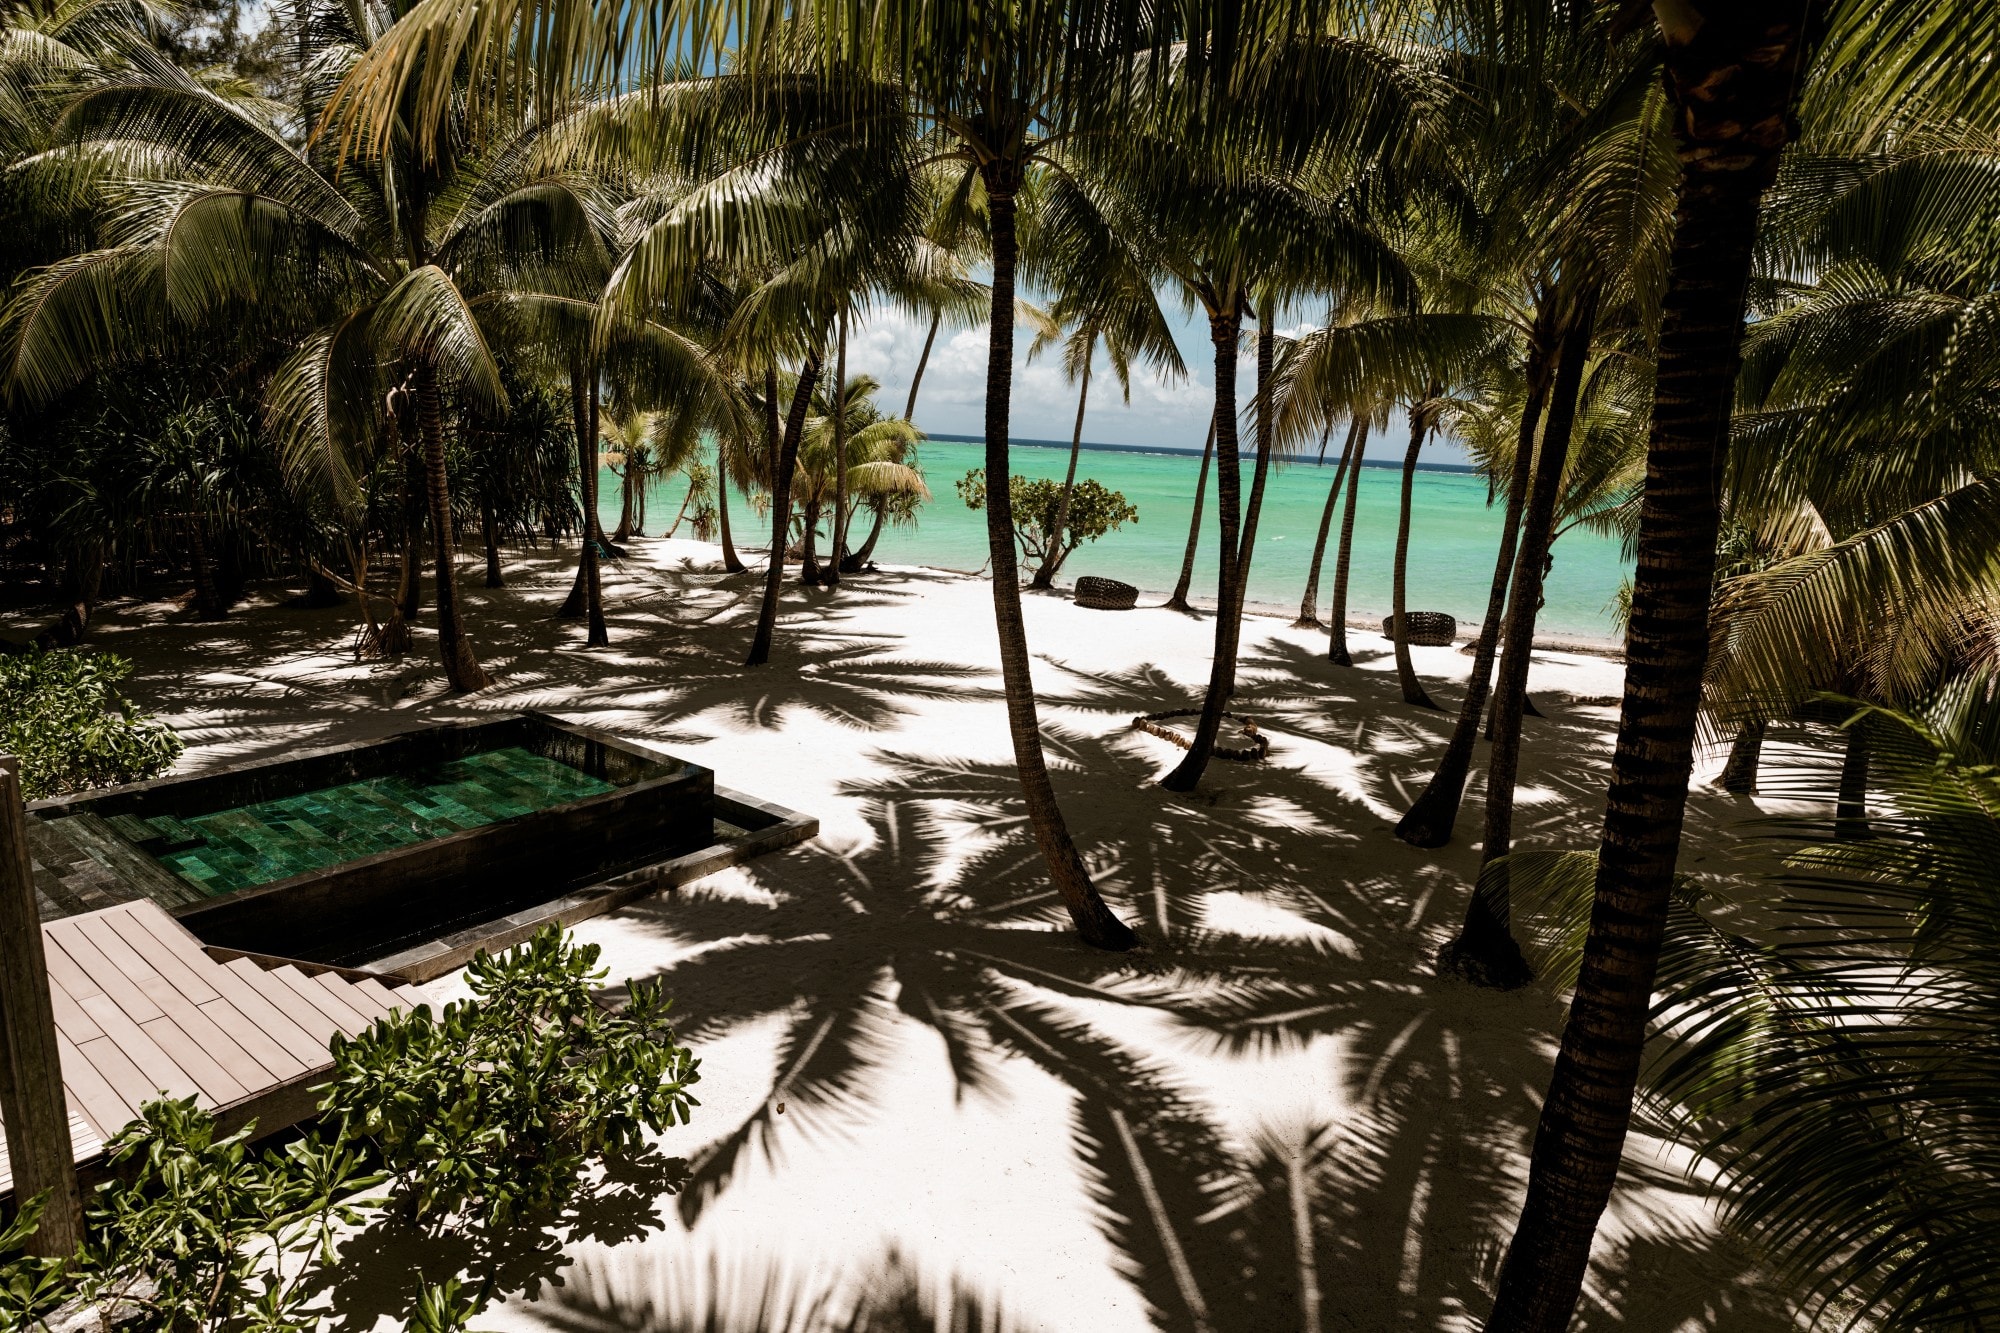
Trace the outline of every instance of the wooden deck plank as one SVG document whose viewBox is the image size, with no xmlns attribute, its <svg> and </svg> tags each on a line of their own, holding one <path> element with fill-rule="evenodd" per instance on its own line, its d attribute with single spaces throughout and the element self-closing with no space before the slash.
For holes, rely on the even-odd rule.
<svg viewBox="0 0 2000 1333">
<path fill-rule="evenodd" d="M 133 909 L 102 913 L 109 927 L 135 951 L 145 956 L 154 969 L 188 1000 L 199 1006 L 218 998 L 218 992 L 202 975 L 208 968 L 198 969 L 186 954 L 169 946 L 144 920 L 148 914 Z M 161 919 L 172 929 L 179 929 L 161 913 Z"/>
<path fill-rule="evenodd" d="M 103 1034 L 97 1024 L 70 994 L 67 988 L 51 979 L 49 991 L 57 1029 L 74 1041 L 91 1040 Z"/>
<path fill-rule="evenodd" d="M 252 1022 L 301 1069 L 317 1068 L 329 1059 L 325 1039 L 314 1037 L 318 1022 L 325 1021 L 315 1016 L 315 1026 L 310 1028 L 300 1023 L 294 1010 L 301 1004 L 286 988 L 279 987 L 277 997 L 267 993 L 232 965 L 216 965 L 210 974 L 222 1000 L 233 1006 L 236 1012 Z"/>
<path fill-rule="evenodd" d="M 163 1017 L 145 1025 L 145 1030 L 201 1085 L 203 1105 L 210 1109 L 237 1101 L 255 1090 L 222 1066 L 202 1043 L 171 1017 Z"/>
<path fill-rule="evenodd" d="M 268 1070 L 198 1007 L 189 1006 L 171 1015 L 172 1021 L 197 1043 L 247 1092 L 255 1093 L 277 1082 Z"/>
<path fill-rule="evenodd" d="M 80 1055 L 112 1090 L 125 1113 L 124 1119 L 116 1123 L 120 1126 L 139 1116 L 141 1108 L 148 1102 L 156 1099 L 159 1093 L 107 1036 L 77 1046 Z"/>
<path fill-rule="evenodd" d="M 388 1008 L 371 995 L 361 991 L 350 982 L 332 973 L 319 973 L 310 979 L 323 988 L 336 999 L 361 1015 L 371 1027 L 378 1018 L 388 1016 Z"/>
<path fill-rule="evenodd" d="M 68 1108 L 68 1127 L 73 1161 L 83 1162 L 95 1157 L 102 1151 L 103 1141 L 75 1107 Z M 6 1139 L 4 1123 L 0 1123 L 0 1196 L 12 1192 L 11 1165 L 5 1145 Z"/>
<path fill-rule="evenodd" d="M 74 923 L 84 918 L 70 918 L 44 927 L 47 945 L 64 952 L 83 974 L 89 987 L 108 996 L 136 1021 L 143 1023 L 161 1016 L 164 1012 L 137 984 L 115 965 L 85 936 L 73 929 Z M 72 996 L 80 1000 L 85 996 L 72 989 Z"/>
<path fill-rule="evenodd" d="M 225 965 L 225 970 L 238 973 L 241 980 L 265 998 L 306 1034 L 313 1050 L 321 1057 L 330 1059 L 328 1048 L 331 1038 L 343 1031 L 338 1023 L 288 986 L 272 972 L 267 972 L 250 959 L 236 959 Z M 294 1049 L 303 1059 L 305 1051 Z"/>
<path fill-rule="evenodd" d="M 152 1085 L 154 1094 L 178 1098 L 207 1092 L 201 1081 L 150 1035 L 105 996 L 92 996 L 78 1003 L 97 1021 L 103 1033 Z M 89 1043 L 80 1043 L 80 1049 L 88 1048 Z"/>
<path fill-rule="evenodd" d="M 58 1045 L 63 1069 L 65 1090 L 71 1105 L 79 1110 L 101 1138 L 108 1140 L 131 1120 L 133 1112 L 75 1044 L 58 1032 Z"/>
<path fill-rule="evenodd" d="M 48 972 L 52 982 L 61 986 L 72 999 L 80 999 L 87 995 L 103 993 L 102 987 L 61 947 L 61 938 L 50 931 L 50 923 L 44 923 L 45 956 Z"/>
<path fill-rule="evenodd" d="M 69 919 L 61 928 L 73 929 L 99 951 L 113 968 L 117 969 L 146 995 L 163 1013 L 171 1014 L 190 1005 L 188 999 L 156 966 L 154 959 L 134 948 L 114 927 L 111 916 L 129 914 L 131 908 L 122 906 L 108 911 Z"/>
<path fill-rule="evenodd" d="M 97 815 L 86 812 L 67 817 L 65 831 L 71 841 L 83 848 L 95 859 L 109 868 L 126 884 L 168 908 L 203 901 L 206 895 L 192 884 L 169 871 L 157 860 L 132 846 Z"/>
<path fill-rule="evenodd" d="M 304 1075 L 312 1066 L 289 1051 L 265 1029 L 265 1022 L 280 1017 L 267 1002 L 255 1004 L 247 1014 L 228 999 L 219 998 L 199 1007 L 201 1012 L 265 1069 L 274 1082 L 283 1083 Z"/>
<path fill-rule="evenodd" d="M 369 1026 L 369 1021 L 329 991 L 292 967 L 287 966 L 266 974 L 279 980 L 335 1022 L 343 1033 L 351 1037 L 357 1035 Z"/>
<path fill-rule="evenodd" d="M 385 1014 L 402 1007 L 393 992 L 381 982 L 372 978 L 366 978 L 349 983 L 351 987 L 376 1001 L 383 1009 Z"/>
</svg>

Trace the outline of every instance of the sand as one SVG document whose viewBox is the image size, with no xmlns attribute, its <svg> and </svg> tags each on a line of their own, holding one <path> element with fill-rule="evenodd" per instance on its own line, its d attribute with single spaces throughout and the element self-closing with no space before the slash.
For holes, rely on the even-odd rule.
<svg viewBox="0 0 2000 1333">
<path fill-rule="evenodd" d="M 1350 630 L 1357 670 L 1327 664 L 1324 635 L 1261 616 L 1245 623 L 1239 702 L 1273 739 L 1266 764 L 1215 763 L 1199 792 L 1175 797 L 1154 784 L 1181 752 L 1128 726 L 1132 714 L 1191 704 L 1207 674 L 1213 622 L 1152 608 L 1109 614 L 1030 594 L 1025 609 L 1051 764 L 1070 825 L 1106 896 L 1149 940 L 1143 955 L 1111 958 L 1073 943 L 1039 874 L 1012 777 L 987 583 L 937 571 L 886 569 L 829 594 L 787 587 L 775 661 L 742 669 L 762 571 L 724 579 L 710 545 L 640 538 L 606 576 L 612 647 L 585 651 L 581 624 L 549 619 L 570 581 L 564 558 L 509 554 L 509 588 L 487 591 L 467 564 L 467 622 L 497 688 L 451 698 L 430 655 L 385 665 L 352 662 L 353 609 L 297 610 L 262 595 L 210 625 L 167 603 L 107 606 L 91 641 L 136 661 L 131 693 L 187 738 L 183 771 L 509 709 L 543 709 L 709 765 L 723 784 L 819 815 L 820 839 L 581 926 L 617 978 L 665 976 L 704 1070 L 694 1122 L 658 1144 L 690 1173 L 658 1160 L 621 1171 L 562 1233 L 494 1255 L 442 1247 L 426 1257 L 490 1273 L 507 1296 L 481 1329 L 788 1329 L 865 1316 L 865 1327 L 1086 1330 L 1475 1328 L 1525 1182 L 1526 1152 L 1562 1018 L 1562 998 L 1541 986 L 1501 995 L 1434 978 L 1426 960 L 1460 917 L 1478 857 L 1481 775 L 1475 774 L 1453 845 L 1428 853 L 1398 843 L 1389 827 L 1425 779 L 1454 715 L 1404 706 L 1380 635 Z M 1722 1232 L 1680 1154 L 1641 1116 L 1577 1327 L 1631 1333 L 1792 1327 L 1746 1245 Z M 1621 665 L 1599 654 L 1537 650 L 1530 688 L 1549 718 L 1527 723 L 1517 836 L 1524 845 L 1594 845 Z M 388 1233 L 354 1246 L 334 1302 L 343 1328 L 401 1326 L 413 1262 L 440 1244 Z M 1754 802 L 1702 789 L 1690 813 L 1690 868 L 1722 863 Z M 1415 664 L 1440 706 L 1455 710 L 1469 659 L 1452 648 L 1418 649 Z"/>
</svg>

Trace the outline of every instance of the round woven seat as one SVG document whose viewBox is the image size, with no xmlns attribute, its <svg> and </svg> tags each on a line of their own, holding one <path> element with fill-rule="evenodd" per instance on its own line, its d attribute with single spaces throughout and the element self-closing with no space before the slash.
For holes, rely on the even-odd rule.
<svg viewBox="0 0 2000 1333">
<path fill-rule="evenodd" d="M 1135 586 L 1116 580 L 1093 576 L 1082 576 L 1076 580 L 1074 601 L 1078 605 L 1093 609 L 1121 610 L 1134 608 L 1139 590 Z"/>
<path fill-rule="evenodd" d="M 1415 611 L 1405 613 L 1408 642 L 1414 646 L 1448 646 L 1454 641 L 1457 625 L 1454 617 L 1446 613 Z M 1394 621 L 1392 616 L 1382 621 L 1382 632 L 1385 637 L 1394 638 Z"/>
</svg>

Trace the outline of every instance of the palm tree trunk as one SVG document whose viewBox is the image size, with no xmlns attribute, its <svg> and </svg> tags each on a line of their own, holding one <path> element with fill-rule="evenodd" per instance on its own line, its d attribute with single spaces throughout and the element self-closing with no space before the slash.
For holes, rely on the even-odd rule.
<svg viewBox="0 0 2000 1333">
<path fill-rule="evenodd" d="M 1417 847 L 1434 848 L 1449 843 L 1461 805 L 1490 685 L 1534 455 L 1535 439 L 1547 394 L 1547 349 L 1540 339 L 1530 349 L 1526 371 L 1529 391 L 1518 433 L 1514 466 L 1509 481 L 1505 515 L 1486 609 L 1465 694 L 1450 742 L 1432 779 L 1396 827 L 1397 837 Z M 1554 301 L 1544 301 L 1544 309 L 1553 308 Z M 1538 318 L 1538 328 L 1547 322 Z"/>
<path fill-rule="evenodd" d="M 436 576 L 440 656 L 449 685 L 456 692 L 471 692 L 489 687 L 494 680 L 481 666 L 462 624 L 455 577 L 455 546 L 452 536 L 449 484 L 443 449 L 440 394 L 433 371 L 427 363 L 419 363 L 416 370 L 417 405 L 431 526 L 436 554 Z"/>
<path fill-rule="evenodd" d="M 1411 523 L 1415 466 L 1430 425 L 1430 416 L 1422 405 L 1413 405 L 1410 414 L 1410 441 L 1402 469 L 1398 531 L 1394 555 L 1392 587 L 1392 637 L 1396 666 L 1404 702 L 1426 708 L 1436 708 L 1415 674 L 1407 640 L 1406 599 L 1407 557 Z M 1441 390 L 1433 387 L 1433 396 Z"/>
<path fill-rule="evenodd" d="M 822 570 L 817 558 L 818 523 L 821 511 L 817 502 L 808 500 L 805 505 L 802 518 L 801 559 L 801 584 L 805 586 L 819 586 L 822 581 Z"/>
<path fill-rule="evenodd" d="M 1677 150 L 1683 170 L 1660 334 L 1655 398 L 1628 636 L 1624 696 L 1599 857 L 1590 932 L 1554 1072 L 1535 1136 L 1526 1200 L 1501 1271 L 1488 1333 L 1558 1333 L 1568 1325 L 1584 1280 L 1595 1229 L 1615 1183 L 1632 1107 L 1683 821 L 1709 633 L 1720 486 L 1760 202 L 1792 131 L 1791 114 L 1816 6 L 1767 0 L 1682 0 L 1661 6 L 1666 84 L 1676 111 Z"/>
<path fill-rule="evenodd" d="M 587 617 L 587 646 L 608 646 L 608 632 L 604 619 L 601 596 L 600 551 L 604 539 L 596 514 L 598 500 L 596 458 L 598 419 L 598 394 L 596 368 L 581 357 L 571 364 L 571 400 L 579 470 L 579 496 L 584 512 L 578 569 L 571 591 L 557 615 L 564 618 Z"/>
<path fill-rule="evenodd" d="M 1870 837 L 1866 805 L 1870 758 L 1865 724 L 1857 723 L 1847 728 L 1847 743 L 1840 772 L 1835 822 L 1835 839 L 1842 841 L 1858 841 Z"/>
<path fill-rule="evenodd" d="M 194 603 L 198 619 L 207 620 L 223 619 L 224 611 L 214 577 L 206 543 L 202 516 L 197 510 L 189 515 L 189 554 L 194 594 Z"/>
<path fill-rule="evenodd" d="M 1347 467 L 1347 497 L 1344 505 L 1340 538 L 1336 556 L 1334 589 L 1330 611 L 1329 660 L 1337 666 L 1353 666 L 1347 643 L 1347 603 L 1351 565 L 1352 540 L 1358 503 L 1358 487 L 1370 424 L 1367 414 L 1361 414 L 1359 435 L 1350 437 L 1349 445 L 1351 457 Z"/>
<path fill-rule="evenodd" d="M 1064 485 L 1060 495 L 1053 529 L 1049 536 L 1047 552 L 1031 581 L 1031 588 L 1051 589 L 1054 575 L 1063 561 L 1062 539 L 1066 528 L 1080 452 L 1080 443 L 1091 376 L 1091 366 L 1087 360 L 1081 376 L 1078 405 L 1073 428 L 1073 436 Z"/>
<path fill-rule="evenodd" d="M 612 541 L 623 542 L 633 534 L 634 510 L 634 472 L 629 454 L 624 470 L 620 475 L 620 518 L 612 536 Z"/>
<path fill-rule="evenodd" d="M 830 590 L 838 588 L 844 559 L 847 524 L 847 426 L 845 394 L 848 314 L 843 306 L 838 316 L 834 420 L 835 468 L 833 506 L 829 535 L 830 557 L 822 575 L 822 585 Z"/>
<path fill-rule="evenodd" d="M 1217 492 L 1220 535 L 1217 621 L 1210 681 L 1205 694 L 1202 711 L 1185 757 L 1161 782 L 1167 790 L 1185 792 L 1195 789 L 1211 755 L 1233 680 L 1233 615 L 1236 599 L 1238 561 L 1241 549 L 1240 466 L 1237 432 L 1236 369 L 1242 309 L 1233 299 L 1226 313 L 1209 313 L 1210 332 L 1215 354 L 1214 432 L 1217 445 Z M 1260 430 L 1266 419 L 1259 413 Z"/>
<path fill-rule="evenodd" d="M 1732 742 L 1728 758 L 1718 783 L 1724 791 L 1739 795 L 1755 793 L 1762 744 L 1768 727 L 1767 720 L 1757 719 L 1741 724 Z"/>
<path fill-rule="evenodd" d="M 886 505 L 871 502 L 872 522 L 869 534 L 860 548 L 848 556 L 845 568 L 846 572 L 859 572 L 867 566 L 886 524 Z"/>
<path fill-rule="evenodd" d="M 1272 328 L 1272 311 L 1268 303 L 1261 315 L 1257 354 L 1258 382 L 1256 391 L 1258 400 L 1257 454 L 1249 498 L 1244 511 L 1234 583 L 1229 652 L 1227 658 L 1228 680 L 1224 707 L 1234 693 L 1243 615 L 1272 455 L 1273 437 L 1270 419 L 1270 395 L 1273 378 L 1276 334 Z"/>
<path fill-rule="evenodd" d="M 1009 439 L 1017 246 L 1014 194 L 1020 183 L 1019 164 L 1002 158 L 981 167 L 988 196 L 992 259 L 990 337 L 985 416 L 985 473 L 988 479 L 987 524 L 996 624 L 1009 729 L 1028 818 L 1053 883 L 1083 941 L 1098 948 L 1127 950 L 1139 942 L 1130 928 L 1115 915 L 1099 895 L 1069 833 L 1051 783 L 1043 753 L 1029 661 L 1016 556 L 1010 478 Z"/>
<path fill-rule="evenodd" d="M 933 311 L 933 316 L 922 352 L 914 374 L 907 399 L 904 417 L 906 421 L 913 420 L 919 389 L 941 322 L 941 310 Z"/>
<path fill-rule="evenodd" d="M 1192 579 L 1208 478 L 1215 438 L 1214 419 L 1211 415 L 1203 452 L 1183 563 L 1175 590 L 1162 609 L 1173 609 L 1189 614 L 1197 614 L 1187 599 Z"/>
<path fill-rule="evenodd" d="M 480 503 L 482 538 L 486 561 L 486 586 L 490 588 L 504 587 L 505 583 L 498 545 L 497 520 L 490 498 L 482 494 Z"/>
<path fill-rule="evenodd" d="M 734 550 L 727 496 L 729 485 L 728 462 L 728 445 L 718 435 L 716 453 L 715 483 L 717 492 L 717 510 L 725 574 L 743 573 L 747 568 Z"/>
<path fill-rule="evenodd" d="M 406 448 L 404 455 L 404 533 L 405 541 L 399 580 L 398 611 L 404 621 L 413 624 L 421 611 L 421 586 L 426 497 L 423 462 L 419 448 Z"/>
<path fill-rule="evenodd" d="M 821 365 L 817 350 L 805 359 L 782 432 L 775 430 L 777 383 L 775 367 L 766 368 L 767 414 L 772 446 L 771 517 L 773 528 L 762 601 L 754 637 L 745 666 L 759 666 L 768 663 L 776 624 L 790 524 L 790 493 L 800 439 Z"/>
<path fill-rule="evenodd" d="M 1595 318 L 1596 292 L 1585 290 L 1566 319 L 1530 494 L 1526 502 L 1504 627 L 1502 652 L 1492 706 L 1494 737 L 1487 775 L 1481 869 L 1458 935 L 1441 950 L 1440 957 L 1454 972 L 1478 984 L 1510 989 L 1526 983 L 1532 975 L 1511 932 L 1511 897 L 1505 858 L 1511 850 L 1511 824 L 1519 762 L 1525 692 L 1548 548 Z"/>
<path fill-rule="evenodd" d="M 1347 451 L 1345 447 L 1329 490 L 1309 567 L 1307 582 L 1302 597 L 1299 615 L 1291 627 L 1306 629 L 1323 628 L 1317 614 L 1317 599 L 1326 549 L 1347 465 Z M 1322 441 L 1320 462 L 1323 467 L 1325 448 L 1332 426 L 1331 420 Z M 1360 421 L 1357 417 L 1350 426 L 1350 445 L 1353 434 L 1360 429 Z"/>
</svg>

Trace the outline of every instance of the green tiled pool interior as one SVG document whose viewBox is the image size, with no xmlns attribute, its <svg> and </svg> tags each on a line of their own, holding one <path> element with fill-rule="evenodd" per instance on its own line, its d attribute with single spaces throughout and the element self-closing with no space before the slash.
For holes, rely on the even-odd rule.
<svg viewBox="0 0 2000 1333">
<path fill-rule="evenodd" d="M 153 855 L 170 869 L 212 896 L 419 843 L 613 790 L 615 785 L 517 747 L 480 753 L 423 770 L 368 779 L 336 787 L 180 820 L 167 816 L 140 821 L 154 833 L 151 839 L 135 828 L 135 841 L 164 846 Z"/>
</svg>

